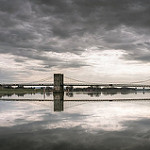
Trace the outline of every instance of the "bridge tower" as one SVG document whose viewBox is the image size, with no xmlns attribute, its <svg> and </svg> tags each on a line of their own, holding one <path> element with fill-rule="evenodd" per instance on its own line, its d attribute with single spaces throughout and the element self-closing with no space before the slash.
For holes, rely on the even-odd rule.
<svg viewBox="0 0 150 150">
<path fill-rule="evenodd" d="M 63 78 L 63 74 L 54 74 L 54 88 L 53 92 L 54 102 L 54 111 L 63 111 L 63 107 L 64 93 L 64 87 Z"/>
<path fill-rule="evenodd" d="M 63 74 L 54 74 L 54 92 L 60 92 L 58 93 L 64 92 L 64 88 L 63 81 L 64 83 L 63 79 L 64 80 L 63 78 Z"/>
</svg>

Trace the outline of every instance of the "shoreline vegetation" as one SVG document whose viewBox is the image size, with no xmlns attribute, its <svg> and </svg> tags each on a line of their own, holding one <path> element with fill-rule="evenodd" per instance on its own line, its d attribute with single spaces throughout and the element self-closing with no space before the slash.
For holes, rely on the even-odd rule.
<svg viewBox="0 0 150 150">
<path fill-rule="evenodd" d="M 78 88 L 77 86 L 77 88 L 69 87 L 65 87 L 64 90 L 64 92 L 108 92 L 106 91 L 113 92 L 126 92 L 124 93 L 128 92 L 141 91 L 150 91 L 150 89 L 143 89 L 131 88 L 121 87 L 123 88 L 107 87 L 102 87 L 104 88 L 97 87 L 99 88 L 95 87 L 82 87 Z M 53 88 L 51 87 L 41 87 L 37 88 L 33 87 L 28 88 L 22 87 L 0 87 L 0 93 L 30 93 L 28 94 L 33 93 L 40 93 L 49 92 L 53 92 Z"/>
<path fill-rule="evenodd" d="M 91 96 L 91 97 L 96 96 L 96 97 L 102 95 L 100 94 L 107 95 L 111 95 L 120 94 L 118 93 L 125 95 L 123 94 L 135 93 L 135 94 L 139 92 L 143 92 L 143 95 L 146 92 L 150 92 L 150 89 L 145 89 L 127 88 L 113 88 L 115 87 L 102 88 L 90 87 L 82 88 L 84 87 L 80 88 L 66 87 L 65 86 L 64 91 L 66 94 L 66 96 L 73 97 L 73 92 L 77 93 L 77 94 L 82 92 L 83 94 L 87 94 Z M 51 95 L 52 91 L 53 93 L 53 88 L 51 87 L 45 87 L 47 88 L 42 87 L 38 88 L 32 87 L 28 88 L 20 87 L 15 88 L 13 87 L 1 87 L 0 90 L 0 98 L 4 97 L 5 96 L 9 96 L 9 97 L 13 95 L 18 95 L 16 96 L 21 97 L 27 94 L 34 95 L 38 93 L 42 95 Z"/>
<path fill-rule="evenodd" d="M 30 93 L 28 94 L 33 93 L 37 93 L 43 91 L 40 89 L 30 89 L 26 88 L 28 89 L 0 89 L 0 93 Z"/>
<path fill-rule="evenodd" d="M 39 89 L 35 88 L 14 88 L 10 87 L 12 88 L 8 87 L 10 88 L 0 88 L 0 98 L 4 96 L 8 96 L 17 95 L 19 98 L 19 96 L 23 96 L 27 94 L 31 94 L 30 95 L 38 93 L 43 94 L 49 92 L 51 92 L 51 89 L 47 88 L 48 89 L 44 88 L 46 89 L 42 88 L 37 88 Z"/>
<path fill-rule="evenodd" d="M 124 87 L 120 88 L 112 87 L 102 87 L 104 88 L 96 87 L 80 87 L 74 88 L 71 86 L 69 87 L 64 87 L 64 91 L 68 92 L 85 91 L 89 92 L 92 91 L 90 92 L 99 91 L 108 91 L 106 90 L 113 91 L 150 91 L 150 89 L 146 89 L 142 88 L 144 89 L 140 88 L 142 89 L 132 88 Z M 36 92 L 34 93 L 41 92 L 53 92 L 53 88 L 51 87 L 41 87 L 37 88 L 33 87 L 28 88 L 22 87 L 0 87 L 0 93 L 3 92 L 30 92 L 28 93 L 32 92 Z"/>
<path fill-rule="evenodd" d="M 20 87 L 13 88 L 15 87 L 0 87 L 0 93 L 15 93 L 13 92 L 18 93 L 31 93 L 46 92 L 51 92 L 52 90 L 53 89 L 49 87 L 43 88 L 44 87 L 38 88 L 32 87 L 28 88 Z"/>
</svg>

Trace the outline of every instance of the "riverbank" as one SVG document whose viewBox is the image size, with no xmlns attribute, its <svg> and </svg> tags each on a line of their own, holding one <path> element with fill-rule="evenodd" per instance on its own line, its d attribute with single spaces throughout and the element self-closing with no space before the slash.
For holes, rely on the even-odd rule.
<svg viewBox="0 0 150 150">
<path fill-rule="evenodd" d="M 0 89 L 0 94 L 3 93 L 3 94 L 6 93 L 8 94 L 11 93 L 9 94 L 14 93 L 29 93 L 27 94 L 34 93 L 43 92 L 43 89 L 39 89 L 29 88 L 24 88 L 22 89 L 18 88 L 14 89 L 16 88 L 12 89 L 2 88 L 4 89 Z"/>
</svg>

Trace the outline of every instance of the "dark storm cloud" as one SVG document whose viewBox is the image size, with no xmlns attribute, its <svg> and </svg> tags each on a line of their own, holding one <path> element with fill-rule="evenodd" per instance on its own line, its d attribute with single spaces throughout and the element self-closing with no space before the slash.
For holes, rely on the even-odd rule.
<svg viewBox="0 0 150 150">
<path fill-rule="evenodd" d="M 137 60 L 141 62 L 148 63 L 150 62 L 150 52 L 149 51 L 147 52 L 148 51 L 144 52 L 144 50 L 140 50 L 144 53 L 138 52 L 140 53 L 137 52 L 136 56 L 134 52 L 132 52 L 128 54 L 124 55 L 124 58 L 130 60 Z"/>
<path fill-rule="evenodd" d="M 73 61 L 59 62 L 57 63 L 56 61 L 55 64 L 60 68 L 78 68 L 82 66 L 91 66 L 87 64 L 85 64 L 81 61 L 76 60 L 76 62 L 74 59 Z M 43 65 L 45 65 L 44 69 L 45 68 L 49 68 L 53 67 L 52 64 L 54 63 L 49 63 L 49 61 Z"/>
<path fill-rule="evenodd" d="M 91 66 L 87 64 L 85 64 L 81 61 L 72 61 L 70 62 L 59 65 L 61 66 L 58 67 L 63 68 L 78 68 L 82 66 Z"/>
<path fill-rule="evenodd" d="M 16 57 L 15 62 L 22 63 L 23 63 L 27 60 L 22 58 L 17 58 Z"/>
<path fill-rule="evenodd" d="M 42 52 L 49 51 L 60 53 L 68 52 L 77 54 L 79 55 L 86 48 L 94 46 L 103 46 L 108 48 L 106 49 L 121 49 L 125 51 L 127 55 L 124 57 L 125 59 L 149 62 L 150 58 L 149 44 L 145 42 L 150 36 L 150 20 L 149 16 L 150 12 L 150 2 L 147 0 L 99 0 L 66 0 L 62 1 L 58 0 L 15 0 L 11 1 L 7 0 L 1 0 L 0 3 L 0 53 L 9 53 L 17 56 L 21 56 L 36 60 L 42 60 L 44 64 L 48 57 L 41 56 Z M 124 37 L 122 26 L 129 28 L 134 32 L 133 38 L 128 35 Z M 63 64 L 66 61 L 58 59 L 57 62 L 50 57 L 50 61 L 54 61 L 54 65 L 50 66 L 59 66 L 59 62 Z M 87 66 L 82 62 L 75 65 L 71 65 L 73 67 Z M 141 33 L 145 38 L 140 39 L 142 43 L 138 44 Z M 141 55 L 139 51 L 143 51 L 143 55 Z M 112 32 L 116 30 L 116 33 Z M 147 51 L 141 50 L 146 49 Z"/>
</svg>

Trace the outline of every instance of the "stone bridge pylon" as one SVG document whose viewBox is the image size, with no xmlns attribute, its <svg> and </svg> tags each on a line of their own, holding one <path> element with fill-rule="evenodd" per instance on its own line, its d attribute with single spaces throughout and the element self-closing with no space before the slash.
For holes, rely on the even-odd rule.
<svg viewBox="0 0 150 150">
<path fill-rule="evenodd" d="M 64 92 L 64 75 L 62 74 L 54 74 L 54 92 L 60 92 L 58 93 Z"/>
</svg>

